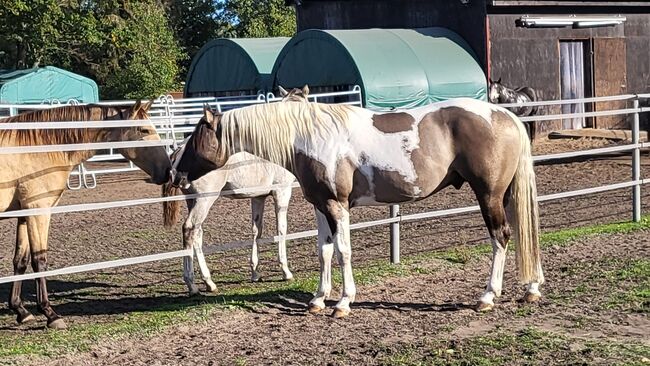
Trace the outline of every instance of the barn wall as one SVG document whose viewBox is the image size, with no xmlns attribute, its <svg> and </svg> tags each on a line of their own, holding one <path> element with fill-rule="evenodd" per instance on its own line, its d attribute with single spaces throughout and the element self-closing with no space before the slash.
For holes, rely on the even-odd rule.
<svg viewBox="0 0 650 366">
<path fill-rule="evenodd" d="M 560 90 L 559 40 L 595 40 L 593 44 L 599 53 L 593 57 L 594 74 L 598 80 L 594 80 L 594 95 L 650 92 L 650 62 L 646 62 L 650 48 L 650 14 L 622 14 L 628 18 L 624 25 L 611 27 L 579 29 L 565 28 L 550 28 L 532 29 L 516 27 L 515 22 L 522 14 L 489 14 L 490 63 L 490 77 L 494 79 L 502 78 L 503 83 L 511 87 L 528 86 L 537 89 L 542 100 L 561 99 Z M 598 128 L 625 127 L 625 120 L 610 117 L 591 122 Z M 538 122 L 537 132 L 542 133 L 561 128 L 561 121 Z M 605 42 L 610 38 L 618 38 L 624 41 L 624 54 L 607 54 L 621 49 L 620 45 L 608 49 L 598 48 L 600 44 L 615 44 L 615 42 Z M 599 103 L 593 109 L 600 110 L 621 107 L 613 103 Z M 559 113 L 559 107 L 542 110 L 542 114 Z M 621 75 L 611 75 L 616 72 Z"/>
<path fill-rule="evenodd" d="M 355 29 L 378 28 L 416 28 L 436 26 L 448 28 L 459 34 L 468 42 L 475 52 L 482 67 L 486 66 L 485 30 L 486 9 L 484 1 L 470 1 L 468 5 L 463 5 L 460 1 L 438 0 L 412 0 L 408 1 L 394 0 L 340 0 L 338 1 L 304 1 L 302 5 L 296 7 L 297 15 L 298 31 L 309 29 Z"/>
</svg>

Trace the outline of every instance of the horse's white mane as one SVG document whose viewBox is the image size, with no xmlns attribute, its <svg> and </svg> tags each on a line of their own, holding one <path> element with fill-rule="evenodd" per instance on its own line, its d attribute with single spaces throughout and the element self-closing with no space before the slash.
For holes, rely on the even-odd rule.
<svg viewBox="0 0 650 366">
<path fill-rule="evenodd" d="M 353 107 L 345 105 L 298 102 L 284 102 L 280 103 L 261 104 L 232 110 L 224 113 L 221 118 L 221 122 L 223 130 L 221 142 L 228 156 L 238 152 L 244 147 L 248 147 L 251 153 L 281 166 L 286 166 L 292 163 L 293 145 L 296 137 L 310 139 L 315 136 L 326 138 L 341 128 L 347 127 Z"/>
</svg>

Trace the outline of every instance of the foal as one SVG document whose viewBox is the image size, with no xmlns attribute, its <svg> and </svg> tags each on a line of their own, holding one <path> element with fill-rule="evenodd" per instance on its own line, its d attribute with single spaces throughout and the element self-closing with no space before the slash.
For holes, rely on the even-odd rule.
<svg viewBox="0 0 650 366">
<path fill-rule="evenodd" d="M 291 280 L 293 276 L 289 269 L 286 253 L 287 211 L 295 178 L 288 170 L 244 152 L 233 155 L 225 166 L 211 172 L 183 187 L 178 188 L 168 183 L 163 186 L 163 196 L 172 196 L 181 193 L 186 194 L 203 193 L 242 188 L 277 186 L 271 189 L 264 189 L 251 193 L 225 196 L 232 199 L 251 199 L 253 241 L 250 259 L 251 281 L 256 282 L 261 279 L 258 269 L 259 255 L 257 240 L 261 237 L 263 230 L 263 215 L 266 198 L 272 195 L 275 206 L 277 233 L 280 238 L 278 242 L 278 257 L 284 280 Z M 208 215 L 209 211 L 219 195 L 186 200 L 189 213 L 183 225 L 183 242 L 185 248 L 193 248 L 199 265 L 202 279 L 206 285 L 208 291 L 213 292 L 217 289 L 212 279 L 202 251 L 202 225 Z M 163 202 L 165 227 L 170 227 L 177 222 L 180 211 L 180 201 Z M 284 102 L 289 101 L 306 102 L 310 90 L 305 86 L 301 89 L 295 88 L 288 92 L 280 86 L 279 90 Z M 191 295 L 200 292 L 194 283 L 193 259 L 185 257 L 184 262 L 184 279 Z M 172 156 L 172 165 L 175 166 L 182 157 L 185 148 L 181 147 Z"/>
</svg>

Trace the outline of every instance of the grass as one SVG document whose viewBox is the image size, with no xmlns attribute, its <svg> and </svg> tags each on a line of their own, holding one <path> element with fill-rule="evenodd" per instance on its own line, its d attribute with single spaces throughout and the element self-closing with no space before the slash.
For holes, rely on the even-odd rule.
<svg viewBox="0 0 650 366">
<path fill-rule="evenodd" d="M 621 269 L 608 273 L 607 276 L 613 289 L 624 289 L 621 291 L 614 290 L 605 308 L 629 309 L 633 311 L 644 313 L 650 313 L 650 260 L 643 259 L 628 263 Z"/>
<path fill-rule="evenodd" d="M 534 327 L 529 327 L 515 331 L 498 330 L 485 336 L 478 336 L 460 340 L 438 340 L 429 344 L 409 345 L 401 345 L 389 347 L 379 345 L 378 357 L 382 365 L 410 366 L 421 365 L 487 365 L 558 364 L 590 364 L 592 360 L 607 364 L 642 364 L 650 355 L 650 347 L 639 344 L 629 344 L 612 341 L 600 342 L 591 342 L 543 331 Z"/>
<path fill-rule="evenodd" d="M 275 301 L 281 296 L 293 298 L 302 297 L 308 300 L 311 292 L 317 287 L 318 275 L 314 273 L 287 283 L 277 283 L 267 282 L 255 284 L 244 283 L 236 289 L 228 290 L 216 296 L 186 298 L 173 304 L 164 304 L 145 312 L 132 312 L 109 323 L 86 323 L 71 326 L 69 330 L 64 332 L 49 331 L 45 332 L 0 333 L 0 358 L 18 355 L 35 355 L 48 356 L 57 354 L 84 351 L 103 339 L 112 339 L 135 335 L 140 336 L 149 336 L 176 324 L 201 322 L 210 317 L 213 312 L 220 309 L 253 309 L 260 306 L 264 306 L 264 302 Z M 398 266 L 390 265 L 384 260 L 374 261 L 354 270 L 355 280 L 360 285 L 376 283 L 387 277 L 407 276 L 422 273 L 429 273 L 433 270 L 420 265 L 432 259 L 442 260 L 450 265 L 460 265 L 474 260 L 491 252 L 491 246 L 486 244 L 470 247 L 466 246 L 428 253 L 403 259 L 403 265 Z M 545 247 L 556 245 L 566 245 L 575 239 L 597 235 L 631 232 L 650 228 L 650 218 L 645 216 L 640 223 L 628 223 L 610 224 L 563 230 L 541 235 L 541 245 Z M 611 274 L 615 278 L 626 281 L 636 281 L 644 276 L 647 281 L 649 268 L 647 261 Z M 634 290 L 627 295 L 634 301 L 648 301 L 648 289 L 646 281 L 644 286 Z M 526 316 L 531 310 L 520 310 L 519 316 Z M 334 281 L 340 281 L 340 275 L 335 271 Z M 478 343 L 495 342 L 495 340 L 486 339 Z"/>
</svg>

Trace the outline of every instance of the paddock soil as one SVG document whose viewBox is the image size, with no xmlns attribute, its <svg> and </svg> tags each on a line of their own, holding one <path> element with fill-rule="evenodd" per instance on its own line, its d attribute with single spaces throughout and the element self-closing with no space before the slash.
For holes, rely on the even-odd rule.
<svg viewBox="0 0 650 366">
<path fill-rule="evenodd" d="M 484 286 L 488 271 L 488 254 L 460 265 L 437 259 L 416 261 L 407 275 L 391 276 L 360 286 L 352 318 L 337 322 L 326 316 L 307 316 L 303 309 L 310 296 L 306 291 L 275 294 L 254 299 L 254 306 L 213 309 L 207 319 L 166 327 L 158 333 L 105 339 L 86 350 L 71 349 L 44 359 L 39 356 L 18 356 L 5 361 L 65 364 L 378 364 L 413 363 L 435 359 L 452 362 L 460 353 L 471 357 L 474 351 L 505 357 L 503 341 L 511 337 L 530 340 L 533 353 L 511 360 L 515 363 L 566 363 L 538 343 L 560 344 L 565 361 L 609 364 L 607 354 L 593 344 L 638 344 L 642 351 L 625 349 L 613 360 L 643 362 L 649 345 L 650 323 L 647 318 L 647 304 L 623 305 L 611 299 L 613 295 L 630 288 L 612 285 L 611 276 L 649 258 L 650 246 L 646 230 L 624 235 L 604 235 L 581 239 L 568 246 L 552 246 L 545 251 L 546 297 L 540 305 L 527 306 L 515 302 L 521 294 L 511 269 L 506 272 L 504 294 L 496 311 L 480 315 L 468 309 Z M 52 303 L 72 328 L 89 324 L 111 324 L 129 314 L 163 309 L 188 302 L 179 259 L 54 278 L 48 282 Z M 128 208 L 54 215 L 50 233 L 49 264 L 54 268 L 180 249 L 180 224 L 172 230 L 161 229 L 161 205 L 148 205 Z M 450 248 L 470 248 L 488 239 L 480 214 L 475 213 L 401 224 L 401 244 L 403 257 L 420 256 Z M 544 232 L 631 219 L 630 188 L 598 194 L 542 203 L 541 224 Z M 629 156 L 610 156 L 536 166 L 539 195 L 621 182 L 632 178 Z M 102 177 L 96 190 L 67 191 L 61 205 L 159 196 L 159 188 L 144 182 L 144 176 L 136 173 Z M 249 202 L 223 199 L 216 202 L 203 229 L 206 246 L 249 238 Z M 204 295 L 206 299 L 218 298 L 220 292 L 236 291 L 249 277 L 247 250 L 218 252 L 207 259 L 220 291 Z M 353 264 L 361 268 L 388 258 L 388 227 L 381 227 L 352 232 Z M 400 207 L 404 214 L 476 204 L 472 193 L 466 185 L 460 191 L 449 188 L 427 200 Z M 313 238 L 289 242 L 289 264 L 297 279 L 312 275 L 318 269 Z M 289 208 L 289 232 L 314 229 L 313 210 L 296 189 Z M 0 305 L 0 338 L 43 332 L 43 316 L 35 323 L 17 326 L 5 302 Z M 0 221 L 0 235 L 5 238 L 0 250 L 0 274 L 11 275 L 15 221 Z M 545 141 L 534 146 L 537 154 L 607 145 L 605 141 L 580 140 L 576 141 Z M 264 246 L 261 260 L 264 279 L 271 282 L 280 280 L 273 246 Z M 386 208 L 360 208 L 352 211 L 353 223 L 388 217 Z M 273 205 L 267 201 L 265 236 L 273 234 Z M 25 299 L 33 308 L 34 288 L 32 281 L 25 285 Z M 476 339 L 490 339 L 488 350 L 476 351 Z M 9 286 L 0 284 L 0 298 L 8 298 Z M 650 204 L 650 192 L 643 190 L 643 208 Z M 643 157 L 643 171 L 648 171 L 650 159 Z"/>
</svg>

